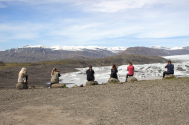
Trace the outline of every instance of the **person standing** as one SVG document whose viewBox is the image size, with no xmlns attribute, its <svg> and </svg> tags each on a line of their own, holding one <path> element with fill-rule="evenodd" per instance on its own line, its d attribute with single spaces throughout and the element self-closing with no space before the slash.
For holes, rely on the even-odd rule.
<svg viewBox="0 0 189 125">
<path fill-rule="evenodd" d="M 59 83 L 59 78 L 61 75 L 60 74 L 60 70 L 59 72 L 56 68 L 53 68 L 52 72 L 51 70 L 51 76 L 50 89 L 52 85 L 52 84 L 56 84 Z"/>
<path fill-rule="evenodd" d="M 170 63 L 172 62 L 169 60 L 165 67 L 166 69 L 167 67 L 167 71 L 163 72 L 163 77 L 164 79 L 165 75 L 174 74 L 174 65 Z"/>
<path fill-rule="evenodd" d="M 113 78 L 118 79 L 117 72 L 118 72 L 117 68 L 115 64 L 112 65 L 111 73 L 110 77 Z"/>
<path fill-rule="evenodd" d="M 129 66 L 127 68 L 128 74 L 126 76 L 126 81 L 124 82 L 128 82 L 127 81 L 128 76 L 133 76 L 134 74 L 134 65 L 133 67 L 132 62 L 129 62 Z"/>
<path fill-rule="evenodd" d="M 86 72 L 87 76 L 87 80 L 90 81 L 94 81 L 95 79 L 94 74 L 95 74 L 94 70 L 93 70 L 91 65 L 90 65 L 88 70 Z"/>
</svg>

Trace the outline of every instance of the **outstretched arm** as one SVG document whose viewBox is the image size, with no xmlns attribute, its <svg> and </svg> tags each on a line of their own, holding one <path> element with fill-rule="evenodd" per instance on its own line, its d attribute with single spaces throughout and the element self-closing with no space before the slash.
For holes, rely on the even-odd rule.
<svg viewBox="0 0 189 125">
<path fill-rule="evenodd" d="M 166 69 L 168 64 L 168 62 L 165 67 Z"/>
</svg>

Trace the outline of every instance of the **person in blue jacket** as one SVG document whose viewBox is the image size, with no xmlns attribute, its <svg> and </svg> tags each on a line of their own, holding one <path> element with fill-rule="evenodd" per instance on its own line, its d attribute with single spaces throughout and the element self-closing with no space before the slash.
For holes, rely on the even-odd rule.
<svg viewBox="0 0 189 125">
<path fill-rule="evenodd" d="M 166 69 L 167 67 L 167 71 L 163 72 L 163 77 L 164 79 L 165 75 L 174 74 L 174 65 L 172 64 L 171 63 L 170 59 L 165 67 Z"/>
</svg>

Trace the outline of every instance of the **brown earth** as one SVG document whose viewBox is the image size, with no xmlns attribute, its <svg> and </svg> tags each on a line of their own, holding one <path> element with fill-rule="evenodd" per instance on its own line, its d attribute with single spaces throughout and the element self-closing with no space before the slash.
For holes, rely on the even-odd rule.
<svg viewBox="0 0 189 125">
<path fill-rule="evenodd" d="M 117 84 L 101 85 L 97 85 L 89 87 L 70 88 L 56 89 L 47 89 L 49 88 L 41 89 L 17 90 L 14 89 L 0 90 L 0 124 L 3 125 L 69 125 L 188 125 L 189 123 L 189 90 L 189 78 L 183 78 L 181 79 L 163 80 L 143 81 L 131 83 Z"/>
</svg>

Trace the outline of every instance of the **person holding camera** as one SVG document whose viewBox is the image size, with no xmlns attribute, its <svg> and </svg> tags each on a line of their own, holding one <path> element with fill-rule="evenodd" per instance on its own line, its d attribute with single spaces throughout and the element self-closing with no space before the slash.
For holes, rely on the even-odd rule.
<svg viewBox="0 0 189 125">
<path fill-rule="evenodd" d="M 165 75 L 174 74 L 174 65 L 170 63 L 172 62 L 169 60 L 165 67 L 166 69 L 167 67 L 167 71 L 163 72 L 163 77 L 164 79 Z"/>
<path fill-rule="evenodd" d="M 54 67 L 51 73 L 51 78 L 50 87 L 51 89 L 52 84 L 56 84 L 59 83 L 59 78 L 61 75 L 60 76 L 60 71 L 59 71 L 55 68 Z"/>
</svg>

